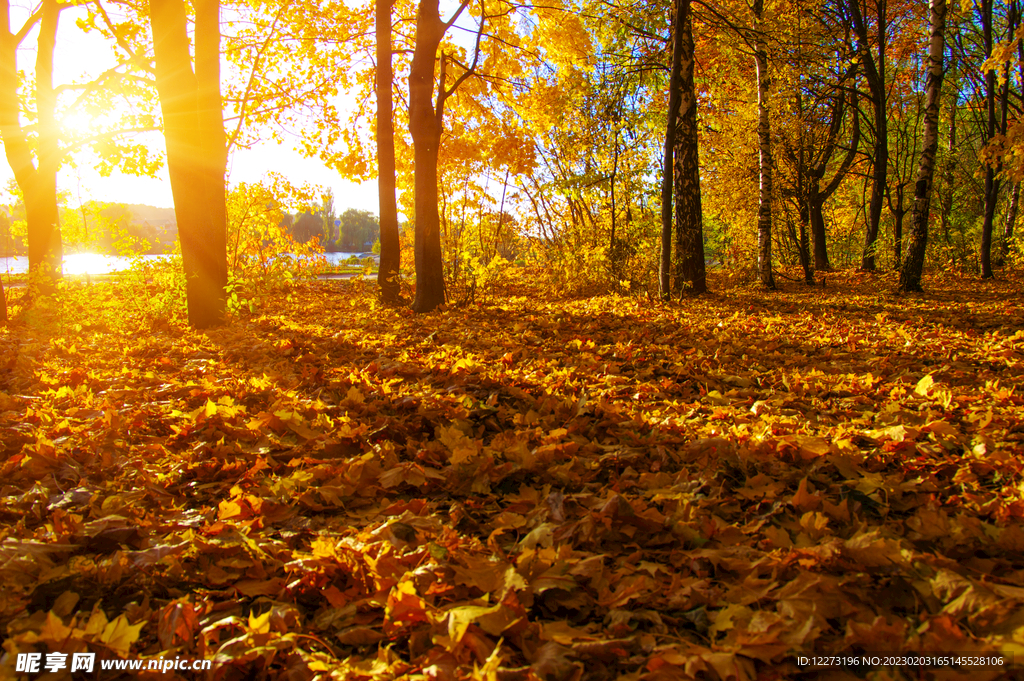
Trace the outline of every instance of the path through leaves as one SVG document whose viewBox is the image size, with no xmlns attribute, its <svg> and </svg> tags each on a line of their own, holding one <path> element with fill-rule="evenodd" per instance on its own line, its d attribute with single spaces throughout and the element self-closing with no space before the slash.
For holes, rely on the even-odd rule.
<svg viewBox="0 0 1024 681">
<path fill-rule="evenodd" d="M 797 655 L 910 652 L 1013 653 L 1024 663 L 1024 485 L 1022 481 L 1024 318 L 1012 283 L 987 284 L 974 296 L 950 287 L 928 297 L 888 298 L 876 281 L 848 274 L 831 288 L 759 294 L 736 288 L 668 308 L 628 298 L 549 302 L 537 291 L 423 317 L 377 306 L 369 286 L 336 282 L 304 285 L 269 301 L 263 314 L 202 335 L 163 324 L 131 337 L 104 332 L 84 318 L 54 331 L 22 325 L 0 333 L 0 625 L 4 654 L 0 676 L 13 679 L 17 652 L 97 652 L 100 657 L 211 658 L 213 679 L 542 679 L 969 678 L 964 672 L 936 669 L 799 668 Z M 970 670 L 970 679 L 1021 678 L 1020 667 Z"/>
</svg>

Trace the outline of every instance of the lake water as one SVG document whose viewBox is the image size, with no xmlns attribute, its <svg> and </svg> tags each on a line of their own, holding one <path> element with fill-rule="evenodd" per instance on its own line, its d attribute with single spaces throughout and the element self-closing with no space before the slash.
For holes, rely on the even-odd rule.
<svg viewBox="0 0 1024 681">
<path fill-rule="evenodd" d="M 65 275 L 84 274 L 107 274 L 129 269 L 134 258 L 88 253 L 66 254 L 63 259 L 63 271 Z M 28 272 L 28 256 L 14 256 L 0 259 L 0 274 L 10 273 L 11 274 L 24 273 Z M 351 253 L 337 252 L 323 254 L 330 264 L 340 264 L 353 256 L 378 257 L 368 253 Z M 142 255 L 143 260 L 153 260 L 166 259 L 167 255 Z"/>
</svg>

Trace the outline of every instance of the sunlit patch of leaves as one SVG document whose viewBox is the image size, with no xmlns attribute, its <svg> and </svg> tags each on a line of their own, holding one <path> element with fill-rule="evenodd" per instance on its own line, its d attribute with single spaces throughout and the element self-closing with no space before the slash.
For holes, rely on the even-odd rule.
<svg viewBox="0 0 1024 681">
<path fill-rule="evenodd" d="M 666 306 L 621 296 L 557 301 L 519 281 L 517 292 L 423 316 L 378 305 L 370 283 L 314 282 L 271 293 L 261 310 L 205 334 L 189 331 L 178 317 L 113 324 L 101 306 L 123 299 L 117 287 L 91 286 L 92 305 L 61 309 L 59 326 L 16 324 L 0 336 L 0 610 L 7 674 L 17 652 L 92 651 L 108 656 L 213 658 L 212 679 L 430 677 L 438 679 L 809 678 L 794 656 L 808 653 L 1024 651 L 1024 490 L 1021 473 L 1023 325 L 1014 283 L 987 283 L 964 295 L 957 283 L 932 282 L 928 297 L 890 298 L 872 276 L 835 274 L 826 290 L 797 288 L 770 295 L 719 279 L 715 295 Z M 1017 669 L 974 672 L 978 678 L 1004 678 Z"/>
</svg>

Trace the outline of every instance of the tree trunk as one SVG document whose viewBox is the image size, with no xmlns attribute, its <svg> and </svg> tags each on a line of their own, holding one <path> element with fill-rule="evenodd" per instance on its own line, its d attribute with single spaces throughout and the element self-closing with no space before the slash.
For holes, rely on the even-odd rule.
<svg viewBox="0 0 1024 681">
<path fill-rule="evenodd" d="M 907 211 L 903 206 L 903 197 L 902 199 L 903 190 L 901 186 L 898 195 L 898 205 L 896 209 L 892 211 L 894 220 L 894 270 L 900 270 L 902 262 L 903 221 Z"/>
<path fill-rule="evenodd" d="M 754 51 L 758 91 L 758 138 L 760 182 L 758 220 L 758 273 L 761 284 L 770 289 L 775 288 L 772 266 L 771 243 L 772 217 L 772 175 L 771 138 L 768 100 L 770 83 L 767 71 L 768 61 L 762 26 L 763 0 L 755 0 L 753 6 L 754 18 Z"/>
<path fill-rule="evenodd" d="M 807 202 L 813 247 L 814 267 L 816 271 L 826 272 L 832 269 L 828 257 L 825 225 L 823 211 L 824 202 L 834 194 L 852 166 L 856 156 L 860 140 L 860 120 L 856 105 L 856 91 L 850 91 L 851 100 L 848 107 L 844 100 L 840 100 L 833 112 L 833 123 L 830 129 L 826 147 L 820 155 L 817 164 L 808 172 Z M 824 188 L 819 188 L 828 163 L 836 147 L 836 141 L 843 126 L 843 119 L 847 110 L 852 112 L 852 124 L 851 141 L 846 154 L 832 178 Z M 852 68 L 847 77 L 853 77 L 855 72 Z"/>
<path fill-rule="evenodd" d="M 611 227 L 609 243 L 609 253 L 614 258 L 616 235 L 616 183 L 618 172 L 619 148 L 618 139 L 619 131 L 616 127 L 613 134 L 613 167 L 611 175 L 609 179 L 610 189 L 610 209 Z M 502 206 L 504 203 L 504 191 L 503 189 Z M 507 187 L 507 174 L 506 176 L 506 189 Z"/>
<path fill-rule="evenodd" d="M 999 190 L 1000 182 L 996 175 L 996 169 L 990 164 L 986 164 L 984 190 L 984 217 L 982 227 L 980 260 L 981 270 L 981 277 L 985 279 L 993 277 L 991 258 L 991 251 L 994 219 Z M 990 143 L 996 133 L 997 122 L 996 117 L 996 74 L 994 69 L 990 69 L 985 73 L 986 125 L 986 143 Z M 982 0 L 979 9 L 981 16 L 983 38 L 986 57 L 990 57 L 993 49 L 993 0 Z"/>
<path fill-rule="evenodd" d="M 184 0 L 150 0 L 150 18 L 154 39 L 155 73 L 163 118 L 168 168 L 186 279 L 186 291 L 189 323 L 197 329 L 223 324 L 225 311 L 225 288 L 227 284 L 225 172 L 226 155 L 219 83 L 219 0 L 198 0 L 196 4 L 195 73 L 191 67 Z"/>
<path fill-rule="evenodd" d="M 871 51 L 864 14 L 860 6 L 861 0 L 851 0 L 850 7 L 865 76 L 871 95 L 875 130 L 872 187 L 861 268 L 866 271 L 873 271 L 875 267 L 875 251 L 886 188 L 888 160 L 887 103 L 887 84 L 885 78 L 887 35 L 887 17 L 886 0 L 875 0 L 877 23 L 877 61 Z"/>
<path fill-rule="evenodd" d="M 673 176 L 674 164 L 673 159 L 680 107 L 682 98 L 681 93 L 684 18 L 688 12 L 690 0 L 676 0 L 672 22 L 672 59 L 669 88 L 669 98 L 663 159 L 663 172 L 661 188 L 661 245 L 659 275 L 659 292 L 662 300 L 669 300 L 671 296 L 670 280 L 671 268 L 673 193 L 674 180 Z"/>
<path fill-rule="evenodd" d="M 999 259 L 999 266 L 1004 266 L 1009 258 L 1011 246 L 1018 209 L 1020 192 L 1020 183 L 1016 182 L 1013 187 L 1005 220 Z"/>
<path fill-rule="evenodd" d="M 950 229 L 950 220 L 952 213 L 953 201 L 955 189 L 954 185 L 956 166 L 956 135 L 957 97 L 955 92 L 950 104 L 949 111 L 950 120 L 945 162 L 942 169 L 943 191 L 939 198 L 939 214 L 941 227 L 944 240 L 947 246 L 951 246 Z M 955 58 L 949 67 L 948 72 L 952 73 L 956 66 Z"/>
<path fill-rule="evenodd" d="M 392 53 L 392 23 L 391 12 L 392 0 L 376 0 L 375 7 L 376 51 L 376 129 L 380 224 L 380 260 L 378 274 L 378 284 L 383 302 L 396 305 L 401 298 L 399 277 L 401 250 L 396 199 L 396 163 L 394 139 L 392 90 L 393 84 Z"/>
<path fill-rule="evenodd" d="M 62 244 L 58 221 L 56 178 L 61 159 L 56 122 L 54 118 L 55 94 L 52 83 L 53 55 L 61 6 L 54 0 L 43 0 L 36 58 L 36 100 L 38 116 L 37 139 L 38 163 L 34 162 L 27 131 L 19 121 L 18 77 L 16 63 L 17 38 L 11 34 L 9 19 L 10 8 L 8 0 L 3 0 L 0 9 L 3 14 L 3 32 L 0 36 L 0 135 L 3 139 L 6 155 L 16 180 L 24 195 L 28 233 L 30 289 L 45 293 L 53 290 L 55 281 L 62 276 Z"/>
<path fill-rule="evenodd" d="M 681 40 L 679 108 L 675 141 L 674 160 L 676 250 L 676 288 L 681 291 L 688 287 L 694 294 L 707 292 L 703 240 L 697 118 L 697 100 L 694 85 L 694 43 L 692 31 L 692 6 L 690 0 L 678 0 L 681 10 L 679 15 Z"/>
<path fill-rule="evenodd" d="M 815 192 L 809 198 L 808 205 L 812 240 L 815 271 L 825 272 L 832 270 L 828 257 L 826 237 L 826 231 L 823 213 L 825 198 Z"/>
<path fill-rule="evenodd" d="M 929 214 L 929 205 L 933 182 L 936 151 L 938 146 L 938 134 L 941 86 L 943 78 L 943 62 L 946 0 L 930 0 L 930 32 L 926 94 L 925 124 L 923 142 L 915 194 L 912 232 L 907 254 L 900 275 L 899 289 L 904 292 L 921 290 L 921 279 L 927 242 L 927 226 Z"/>
<path fill-rule="evenodd" d="M 811 286 L 815 284 L 814 268 L 812 267 L 811 254 L 811 249 L 809 237 L 809 229 L 810 215 L 809 206 L 805 203 L 801 203 L 799 211 L 799 238 L 797 242 L 799 260 L 803 271 L 805 284 Z"/>
<path fill-rule="evenodd" d="M 429 312 L 446 302 L 438 207 L 438 189 L 437 166 L 443 109 L 443 100 L 440 95 L 436 111 L 433 100 L 435 64 L 437 50 L 446 28 L 439 15 L 438 0 L 421 0 L 418 7 L 416 30 L 416 42 L 409 78 L 410 131 L 414 142 L 415 242 L 416 294 L 412 309 L 419 313 Z M 445 60 L 442 55 L 439 93 L 443 93 L 445 86 Z"/>
</svg>

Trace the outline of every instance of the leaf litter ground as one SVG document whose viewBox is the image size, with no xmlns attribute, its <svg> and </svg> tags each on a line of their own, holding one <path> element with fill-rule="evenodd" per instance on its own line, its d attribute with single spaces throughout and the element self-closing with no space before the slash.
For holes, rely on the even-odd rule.
<svg viewBox="0 0 1024 681">
<path fill-rule="evenodd" d="M 30 678 L 14 671 L 17 652 L 95 652 L 100 657 L 212 659 L 214 679 L 597 679 L 1024 678 L 1024 486 L 1022 482 L 1024 318 L 1018 284 L 934 281 L 927 296 L 896 298 L 880 292 L 892 282 L 849 273 L 829 278 L 833 288 L 761 293 L 718 279 L 716 294 L 670 306 L 620 297 L 554 301 L 534 289 L 427 316 L 379 307 L 368 284 L 332 282 L 301 285 L 267 300 L 262 313 L 203 334 L 161 322 L 136 335 L 101 331 L 101 324 L 64 319 L 57 327 L 20 324 L 0 333 L 0 634 L 4 639 L 0 678 Z M 910 653 L 1016 654 L 1015 666 L 966 669 L 798 666 L 798 656 Z M 191 671 L 148 676 L 201 678 Z M 96 299 L 118 293 L 94 284 Z"/>
</svg>

